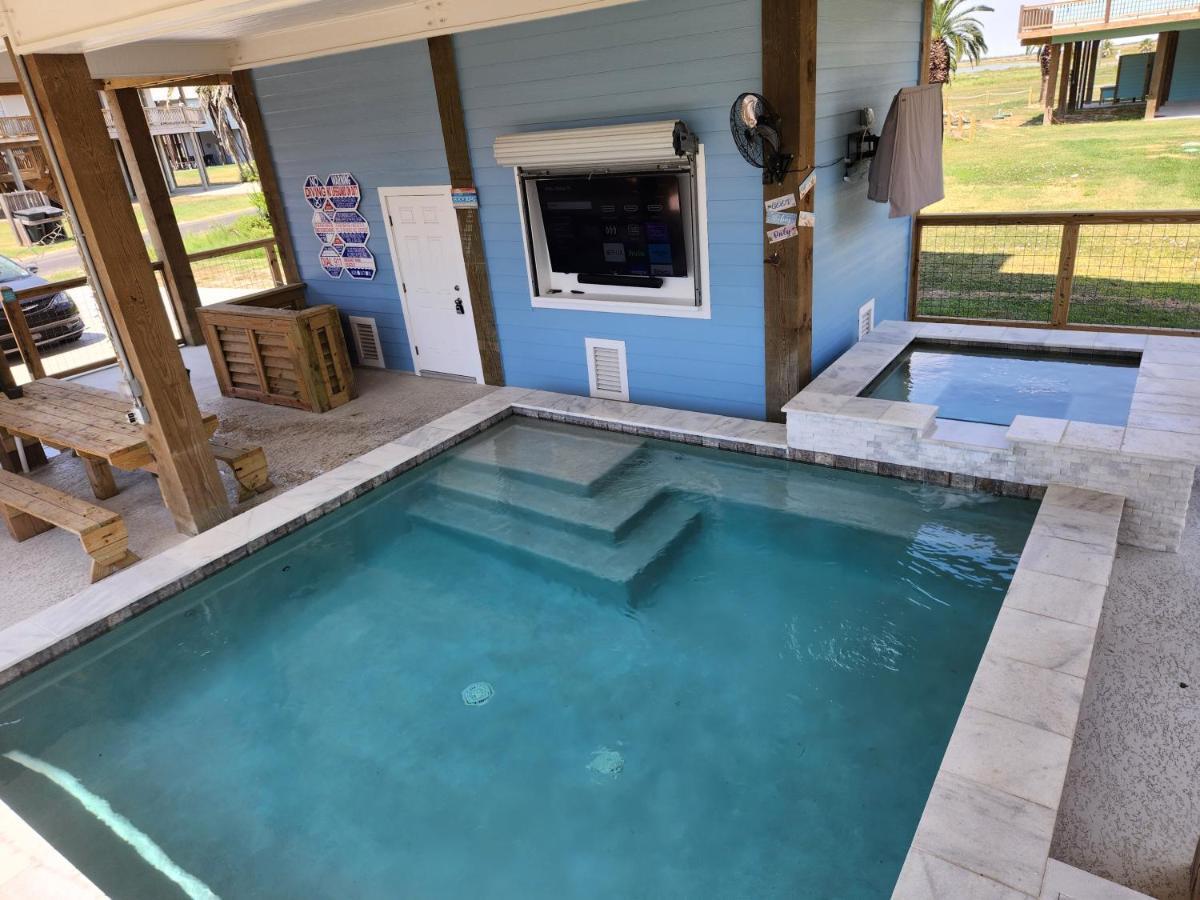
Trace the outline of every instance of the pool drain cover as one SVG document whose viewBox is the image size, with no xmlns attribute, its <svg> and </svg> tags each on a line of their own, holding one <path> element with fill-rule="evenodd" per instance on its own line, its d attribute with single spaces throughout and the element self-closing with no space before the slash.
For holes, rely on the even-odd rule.
<svg viewBox="0 0 1200 900">
<path fill-rule="evenodd" d="M 603 747 L 593 752 L 592 759 L 587 768 L 595 773 L 615 778 L 623 772 L 624 764 L 624 758 L 620 752 Z"/>
<path fill-rule="evenodd" d="M 494 695 L 494 688 L 490 683 L 481 681 L 473 683 L 464 688 L 461 694 L 464 704 L 470 707 L 475 707 L 484 705 L 490 701 Z"/>
</svg>

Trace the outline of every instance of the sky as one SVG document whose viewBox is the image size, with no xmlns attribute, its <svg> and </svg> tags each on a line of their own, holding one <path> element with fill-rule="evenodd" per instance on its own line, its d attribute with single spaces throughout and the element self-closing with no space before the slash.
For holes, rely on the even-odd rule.
<svg viewBox="0 0 1200 900">
<path fill-rule="evenodd" d="M 979 0 L 982 4 L 993 8 L 994 12 L 986 13 L 979 13 L 978 17 L 984 26 L 984 30 L 989 49 L 988 56 L 1005 56 L 1016 55 L 1024 52 L 1017 37 L 1018 18 L 1022 0 Z M 1038 0 L 1026 0 L 1027 4 Z"/>
</svg>

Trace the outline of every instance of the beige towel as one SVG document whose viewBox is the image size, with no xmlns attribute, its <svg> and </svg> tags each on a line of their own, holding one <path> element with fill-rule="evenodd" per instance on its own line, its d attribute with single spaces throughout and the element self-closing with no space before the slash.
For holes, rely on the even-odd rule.
<svg viewBox="0 0 1200 900">
<path fill-rule="evenodd" d="M 937 84 L 902 89 L 894 99 L 884 125 L 876 155 L 871 166 L 868 197 L 877 202 L 890 203 L 890 217 L 895 218 L 913 215 L 944 198 L 943 168 L 942 164 L 943 122 L 942 85 Z"/>
</svg>

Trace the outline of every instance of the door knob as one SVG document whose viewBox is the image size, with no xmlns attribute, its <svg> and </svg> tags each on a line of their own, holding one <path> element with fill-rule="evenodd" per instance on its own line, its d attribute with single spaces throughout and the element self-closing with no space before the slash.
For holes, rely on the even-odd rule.
<svg viewBox="0 0 1200 900">
<path fill-rule="evenodd" d="M 456 312 L 460 315 L 465 315 L 465 310 L 463 302 L 461 298 L 455 298 L 455 306 Z"/>
</svg>

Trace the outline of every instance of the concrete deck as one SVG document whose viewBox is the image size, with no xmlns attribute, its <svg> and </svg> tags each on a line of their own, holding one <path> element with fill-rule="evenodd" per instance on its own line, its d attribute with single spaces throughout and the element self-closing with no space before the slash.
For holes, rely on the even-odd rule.
<svg viewBox="0 0 1200 900">
<path fill-rule="evenodd" d="M 483 386 L 368 369 L 356 369 L 359 398 L 344 406 L 321 415 L 220 396 L 206 348 L 185 348 L 183 353 L 200 407 L 218 414 L 221 424 L 218 436 L 233 446 L 264 446 L 275 489 L 235 508 L 241 511 L 286 491 L 494 390 Z M 6 627 L 87 587 L 88 561 L 75 536 L 56 529 L 18 545 L 0 530 L 0 628 Z M 183 541 L 162 501 L 155 478 L 147 473 L 114 471 L 120 494 L 101 504 L 125 517 L 130 537 L 130 549 L 144 559 L 168 549 Z M 58 456 L 33 477 L 76 496 L 92 498 L 82 464 L 71 455 Z M 116 391 L 120 378 L 119 369 L 112 368 L 80 378 L 79 382 Z M 226 467 L 220 466 L 231 500 L 236 500 L 236 487 Z"/>
</svg>

